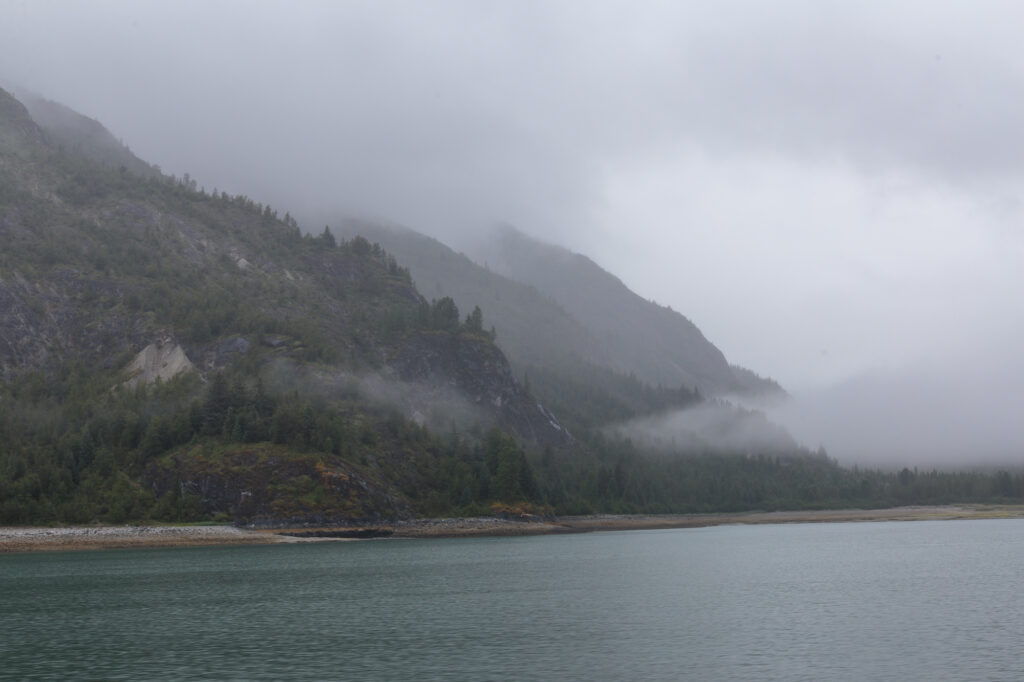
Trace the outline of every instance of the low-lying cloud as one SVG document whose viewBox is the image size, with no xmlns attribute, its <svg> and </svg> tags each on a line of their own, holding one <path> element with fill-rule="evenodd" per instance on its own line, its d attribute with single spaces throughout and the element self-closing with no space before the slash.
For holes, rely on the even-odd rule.
<svg viewBox="0 0 1024 682">
<path fill-rule="evenodd" d="M 980 367 L 947 369 L 942 372 L 923 369 L 878 371 L 862 374 L 831 386 L 803 391 L 769 411 L 770 417 L 787 427 L 798 439 L 813 444 L 825 444 L 830 455 L 842 463 L 892 468 L 913 467 L 954 469 L 978 466 L 1021 466 L 1024 462 L 1024 423 L 1020 409 L 1021 385 L 1024 377 L 1010 369 L 1001 370 Z"/>
<path fill-rule="evenodd" d="M 218 2 L 134 3 L 98 2 L 6 2 L 0 24 L 0 83 L 28 88 L 100 120 L 146 160 L 178 175 L 187 172 L 208 188 L 243 194 L 300 218 L 350 211 L 399 222 L 449 242 L 501 221 L 590 256 L 643 295 L 685 313 L 734 362 L 777 379 L 796 399 L 783 418 L 800 441 L 819 441 L 843 460 L 1009 458 L 1023 438 L 1011 403 L 1024 391 L 1024 359 L 1010 340 L 1024 335 L 1024 235 L 1024 137 L 1018 133 L 1024 114 L 1024 6 L 1017 2 L 938 3 L 915 0 L 882 3 L 665 1 L 373 2 Z M 975 372 L 977 357 L 999 360 Z"/>
<path fill-rule="evenodd" d="M 644 445 L 668 452 L 692 453 L 697 452 L 716 452 L 752 455 L 792 454 L 798 445 L 785 429 L 768 420 L 763 412 L 735 406 L 727 402 L 711 400 L 693 406 L 663 414 L 639 418 L 610 427 L 610 431 Z"/>
</svg>

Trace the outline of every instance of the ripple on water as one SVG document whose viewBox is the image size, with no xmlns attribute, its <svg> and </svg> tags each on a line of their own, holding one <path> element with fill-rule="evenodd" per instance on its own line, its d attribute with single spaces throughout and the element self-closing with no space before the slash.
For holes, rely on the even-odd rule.
<svg viewBox="0 0 1024 682">
<path fill-rule="evenodd" d="M 1024 520 L 746 526 L 516 538 L 383 541 L 0 556 L 0 679 L 116 679 L 589 680 L 845 680 L 1024 679 L 1018 643 L 1024 630 Z"/>
</svg>

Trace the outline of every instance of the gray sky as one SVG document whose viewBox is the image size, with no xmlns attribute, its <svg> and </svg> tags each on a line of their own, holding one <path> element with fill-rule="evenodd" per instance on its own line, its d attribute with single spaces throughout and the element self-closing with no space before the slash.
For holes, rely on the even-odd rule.
<svg viewBox="0 0 1024 682">
<path fill-rule="evenodd" d="M 1024 427 L 1016 415 L 1024 383 L 1024 234 L 1024 134 L 1023 4 L 1016 2 L 844 2 L 810 1 L 530 2 L 51 2 L 0 0 L 0 82 L 23 85 L 100 120 L 145 159 L 211 187 L 245 194 L 300 215 L 324 207 L 376 214 L 455 243 L 468 232 L 502 221 L 591 256 L 642 295 L 686 313 L 731 360 L 774 378 L 812 405 L 789 419 L 800 437 L 820 441 L 842 458 L 887 450 L 953 459 L 977 444 L 979 456 L 1024 458 Z"/>
</svg>

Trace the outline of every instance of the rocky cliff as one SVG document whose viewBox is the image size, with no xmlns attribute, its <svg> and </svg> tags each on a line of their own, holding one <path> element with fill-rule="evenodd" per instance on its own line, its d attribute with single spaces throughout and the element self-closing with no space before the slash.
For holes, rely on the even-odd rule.
<svg viewBox="0 0 1024 682">
<path fill-rule="evenodd" d="M 572 445 L 572 437 L 544 407 L 526 393 L 514 377 L 504 356 L 494 344 L 478 335 L 459 335 L 452 339 L 449 335 L 432 332 L 411 335 L 389 362 L 403 382 L 421 388 L 426 393 L 420 396 L 420 401 L 432 404 L 447 404 L 485 416 L 489 421 L 520 435 L 529 443 L 564 447 Z"/>
</svg>

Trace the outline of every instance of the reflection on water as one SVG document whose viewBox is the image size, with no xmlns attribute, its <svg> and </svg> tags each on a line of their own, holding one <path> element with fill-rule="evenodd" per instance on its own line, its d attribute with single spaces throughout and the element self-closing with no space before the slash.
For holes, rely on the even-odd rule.
<svg viewBox="0 0 1024 682">
<path fill-rule="evenodd" d="M 0 679 L 113 679 L 589 680 L 1024 680 L 1019 644 L 1024 633 L 1024 520 L 750 526 L 520 538 L 385 541 L 2 556 L 0 566 Z"/>
</svg>

